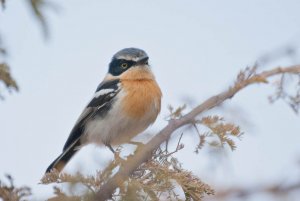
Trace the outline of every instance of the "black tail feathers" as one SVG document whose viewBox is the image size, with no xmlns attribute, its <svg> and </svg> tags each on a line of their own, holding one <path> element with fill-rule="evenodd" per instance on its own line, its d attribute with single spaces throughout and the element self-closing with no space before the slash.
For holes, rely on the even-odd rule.
<svg viewBox="0 0 300 201">
<path fill-rule="evenodd" d="M 80 148 L 80 141 L 79 139 L 72 144 L 66 149 L 64 150 L 62 154 L 59 155 L 49 166 L 46 171 L 46 173 L 52 172 L 50 171 L 54 169 L 55 169 L 60 172 Z"/>
</svg>

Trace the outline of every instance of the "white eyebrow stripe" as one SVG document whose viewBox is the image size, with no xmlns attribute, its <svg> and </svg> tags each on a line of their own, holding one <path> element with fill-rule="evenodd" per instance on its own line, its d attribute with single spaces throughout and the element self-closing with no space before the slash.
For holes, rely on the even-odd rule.
<svg viewBox="0 0 300 201">
<path fill-rule="evenodd" d="M 135 61 L 135 62 L 139 60 L 139 57 L 133 57 L 129 55 L 123 55 L 125 56 L 120 56 L 116 58 L 119 59 L 123 59 L 129 61 Z"/>
<path fill-rule="evenodd" d="M 103 89 L 95 93 L 94 97 L 97 98 L 100 96 L 110 93 L 114 91 L 114 89 Z"/>
</svg>

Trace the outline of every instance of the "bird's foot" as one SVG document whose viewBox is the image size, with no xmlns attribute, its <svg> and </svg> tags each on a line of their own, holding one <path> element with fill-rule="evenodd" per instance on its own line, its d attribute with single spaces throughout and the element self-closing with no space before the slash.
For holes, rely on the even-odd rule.
<svg viewBox="0 0 300 201">
<path fill-rule="evenodd" d="M 115 151 L 113 148 L 110 144 L 105 144 L 112 152 L 114 155 L 115 161 L 120 162 L 124 161 L 124 159 L 120 156 L 121 146 L 117 147 L 117 148 Z"/>
</svg>

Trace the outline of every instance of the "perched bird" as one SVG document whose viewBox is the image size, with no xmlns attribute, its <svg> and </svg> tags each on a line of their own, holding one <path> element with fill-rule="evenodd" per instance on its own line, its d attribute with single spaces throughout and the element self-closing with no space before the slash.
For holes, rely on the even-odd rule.
<svg viewBox="0 0 300 201">
<path fill-rule="evenodd" d="M 63 148 L 63 152 L 51 163 L 45 172 L 49 172 L 53 169 L 61 171 L 68 162 L 82 146 L 92 143 L 99 145 L 104 145 L 108 147 L 114 152 L 112 146 L 128 142 L 135 136 L 145 130 L 148 126 L 154 122 L 160 112 L 161 104 L 161 98 L 162 94 L 148 63 L 148 56 L 145 51 L 135 48 L 125 48 L 116 53 L 112 58 L 107 75 L 99 85 L 93 97 L 84 110 L 75 124 Z"/>
</svg>

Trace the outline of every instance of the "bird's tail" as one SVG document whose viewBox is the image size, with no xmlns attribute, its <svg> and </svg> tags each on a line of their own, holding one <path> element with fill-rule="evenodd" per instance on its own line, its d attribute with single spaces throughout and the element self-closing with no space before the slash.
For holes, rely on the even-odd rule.
<svg viewBox="0 0 300 201">
<path fill-rule="evenodd" d="M 49 166 L 46 171 L 46 173 L 47 173 L 51 172 L 51 170 L 55 169 L 60 172 L 62 172 L 61 171 L 69 161 L 75 154 L 80 148 L 80 141 L 79 139 L 72 144 L 59 155 Z"/>
</svg>

